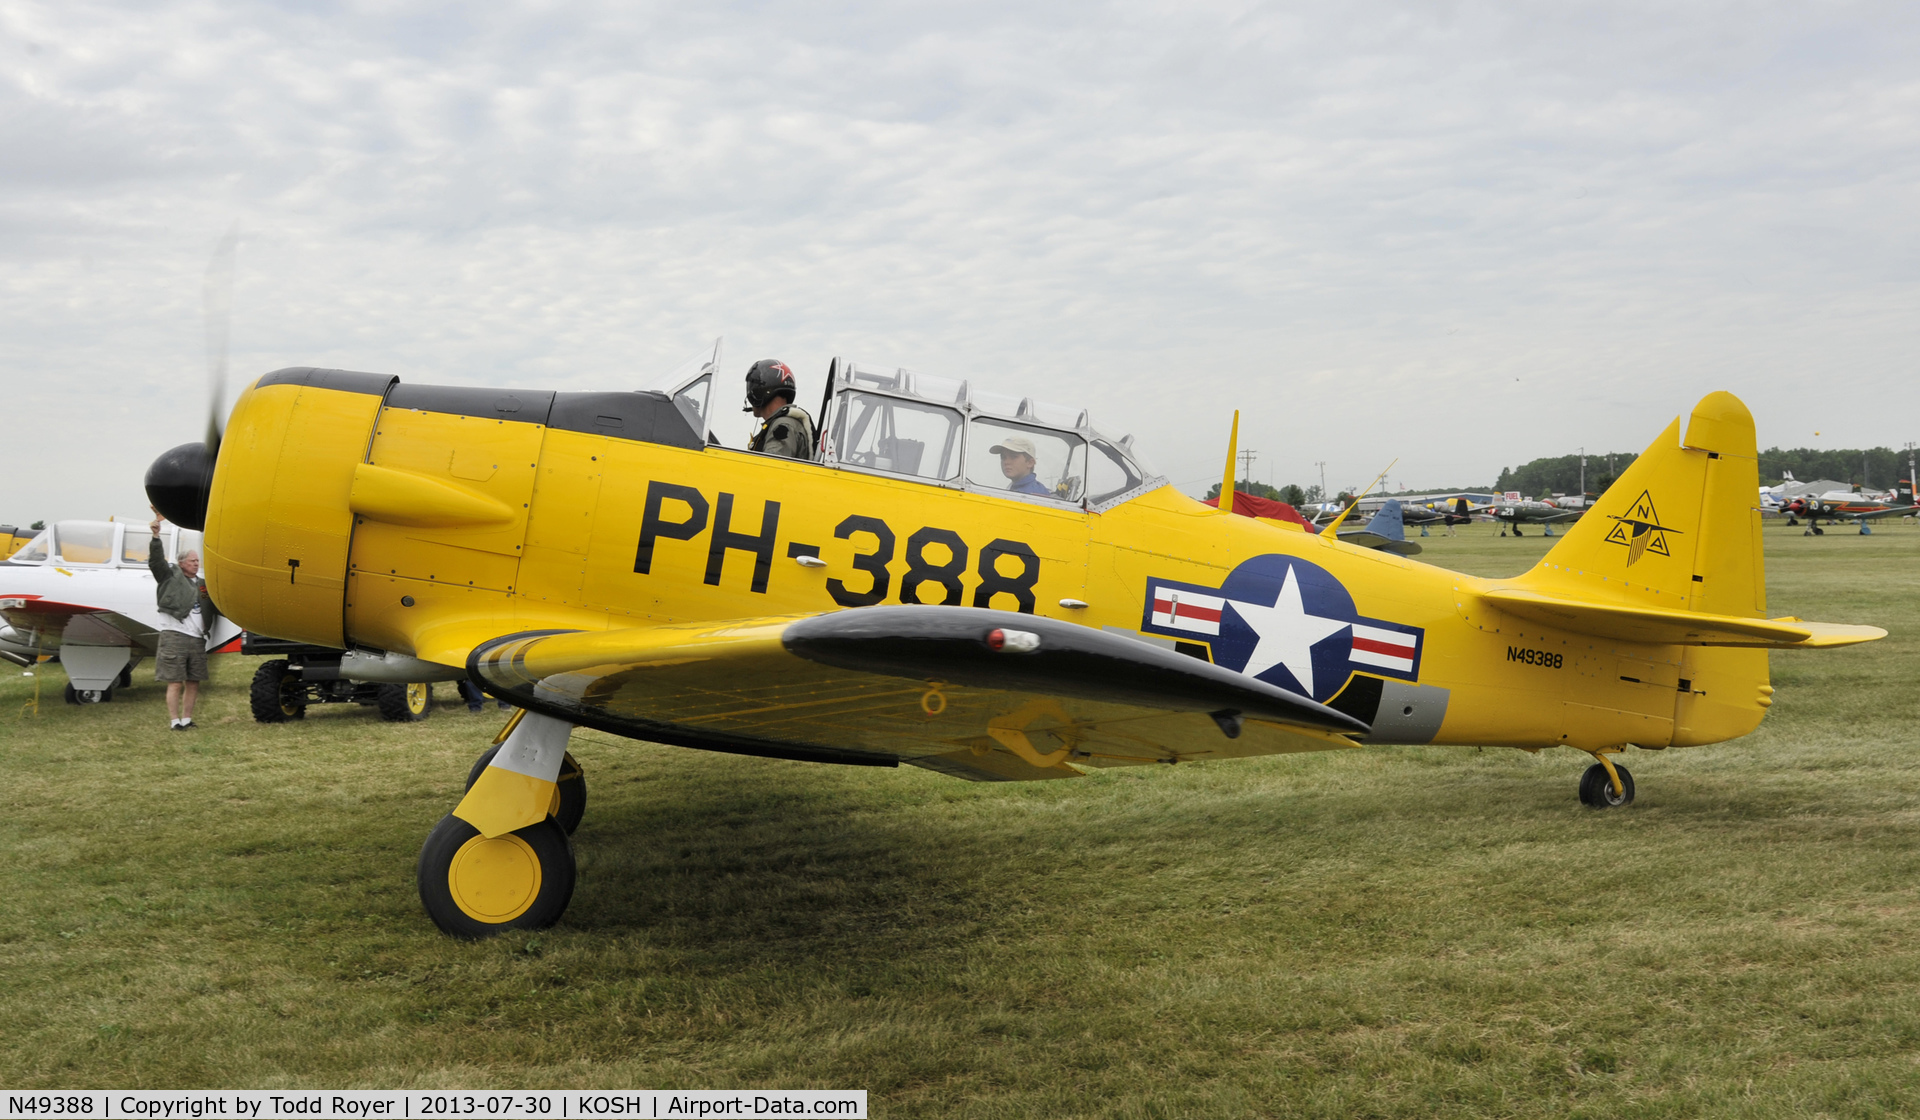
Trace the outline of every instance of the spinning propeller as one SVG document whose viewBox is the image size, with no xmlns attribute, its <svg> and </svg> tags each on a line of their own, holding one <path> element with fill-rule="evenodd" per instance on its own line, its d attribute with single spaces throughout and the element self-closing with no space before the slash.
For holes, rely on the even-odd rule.
<svg viewBox="0 0 1920 1120">
<path fill-rule="evenodd" d="M 150 466 L 145 477 L 145 490 L 154 509 L 172 523 L 196 531 L 204 529 L 214 469 L 223 433 L 225 388 L 227 379 L 232 293 L 238 235 L 237 222 L 216 246 L 203 283 L 203 296 L 209 385 L 207 426 L 203 442 L 186 443 L 164 452 Z"/>
</svg>

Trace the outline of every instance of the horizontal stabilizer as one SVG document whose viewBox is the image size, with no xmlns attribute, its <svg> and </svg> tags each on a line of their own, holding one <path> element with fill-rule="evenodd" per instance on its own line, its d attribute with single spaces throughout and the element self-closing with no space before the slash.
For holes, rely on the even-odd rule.
<svg viewBox="0 0 1920 1120">
<path fill-rule="evenodd" d="M 1484 592 L 1481 597 L 1505 613 L 1578 633 L 1627 641 L 1685 645 L 1804 649 L 1850 645 L 1886 637 L 1886 630 L 1871 626 L 1808 622 L 1797 619 L 1755 619 L 1680 610 L 1583 601 L 1512 588 Z"/>
</svg>

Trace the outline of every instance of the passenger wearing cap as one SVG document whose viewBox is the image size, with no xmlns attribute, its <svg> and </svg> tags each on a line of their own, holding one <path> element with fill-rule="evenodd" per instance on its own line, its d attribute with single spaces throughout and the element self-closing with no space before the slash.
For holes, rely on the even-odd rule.
<svg viewBox="0 0 1920 1120">
<path fill-rule="evenodd" d="M 1054 493 L 1035 476 L 1036 450 L 1033 442 L 1024 436 L 1009 436 L 990 448 L 990 452 L 1000 456 L 1002 473 L 1010 480 L 1008 488 L 1010 492 L 1053 497 Z"/>
</svg>

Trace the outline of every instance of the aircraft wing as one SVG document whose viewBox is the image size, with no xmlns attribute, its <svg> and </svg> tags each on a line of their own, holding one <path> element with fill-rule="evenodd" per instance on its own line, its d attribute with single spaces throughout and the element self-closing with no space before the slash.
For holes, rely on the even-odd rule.
<svg viewBox="0 0 1920 1120">
<path fill-rule="evenodd" d="M 1061 621 L 977 608 L 894 606 L 731 621 L 590 632 L 536 632 L 500 637 L 473 650 L 468 671 L 492 693 L 522 707 L 623 736 L 670 744 L 766 756 L 889 766 L 904 762 L 973 780 L 1028 780 L 1080 776 L 1074 764 L 1102 766 L 1171 762 L 1353 747 L 1367 725 L 1303 697 L 1171 650 Z"/>
<path fill-rule="evenodd" d="M 1775 648 L 1820 648 L 1849 645 L 1885 637 L 1886 630 L 1872 626 L 1811 622 L 1795 618 L 1757 619 L 1569 599 L 1521 589 L 1496 589 L 1482 593 L 1482 598 L 1507 613 L 1580 633 L 1631 641 L 1694 645 Z"/>
<path fill-rule="evenodd" d="M 150 651 L 158 645 L 153 628 L 121 614 L 89 606 L 58 601 L 35 595 L 0 598 L 0 615 L 20 636 L 38 634 L 37 647 L 49 651 L 63 643 L 104 646 L 137 646 Z"/>
<path fill-rule="evenodd" d="M 59 645 L 128 646 L 152 655 L 159 643 L 157 627 L 137 617 L 104 608 L 56 601 L 38 595 L 0 597 L 0 617 L 25 641 L 29 635 L 38 635 L 30 641 L 33 647 L 52 653 Z M 238 649 L 240 626 L 221 615 L 208 642 L 209 652 L 231 652 Z"/>
<path fill-rule="evenodd" d="M 1873 520 L 1888 517 L 1914 515 L 1920 512 L 1920 507 L 1912 506 L 1891 506 L 1880 509 L 1854 512 L 1843 511 L 1831 514 L 1809 515 L 1813 516 L 1838 517 L 1854 520 Z"/>
<path fill-rule="evenodd" d="M 1403 539 L 1392 539 L 1364 528 L 1357 530 L 1340 532 L 1337 537 L 1341 542 L 1367 548 L 1380 550 L 1404 556 L 1418 555 L 1423 549 L 1417 542 Z"/>
</svg>

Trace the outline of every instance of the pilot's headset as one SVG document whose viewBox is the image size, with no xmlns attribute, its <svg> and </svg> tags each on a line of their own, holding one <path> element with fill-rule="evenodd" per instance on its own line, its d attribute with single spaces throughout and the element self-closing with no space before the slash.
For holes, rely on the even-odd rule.
<svg viewBox="0 0 1920 1120">
<path fill-rule="evenodd" d="M 746 375 L 746 405 L 742 411 L 752 413 L 763 407 L 776 396 L 784 395 L 790 404 L 796 399 L 796 389 L 793 373 L 785 363 L 774 359 L 763 359 L 753 364 Z"/>
</svg>

